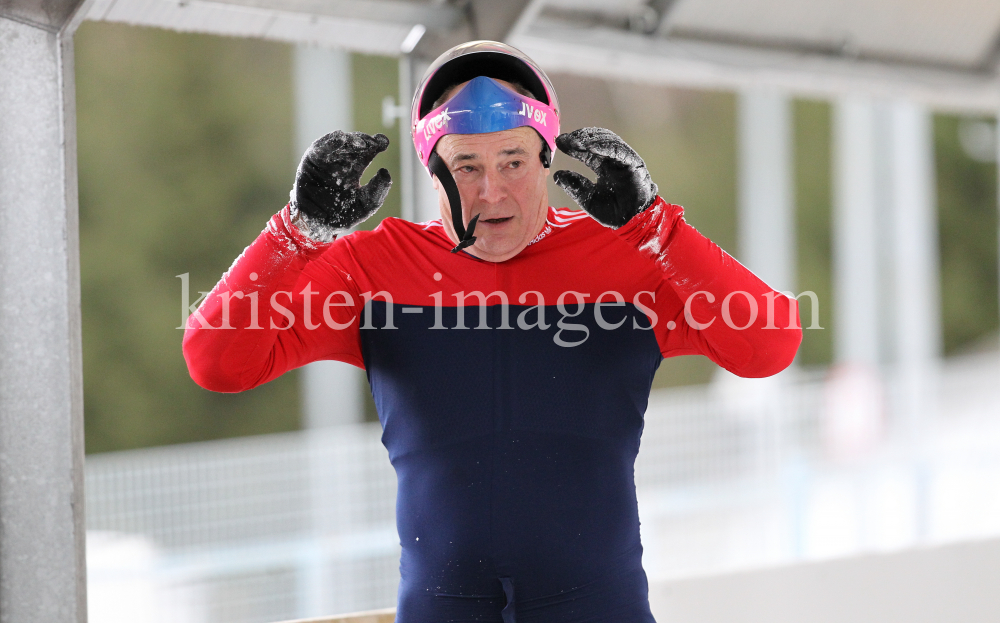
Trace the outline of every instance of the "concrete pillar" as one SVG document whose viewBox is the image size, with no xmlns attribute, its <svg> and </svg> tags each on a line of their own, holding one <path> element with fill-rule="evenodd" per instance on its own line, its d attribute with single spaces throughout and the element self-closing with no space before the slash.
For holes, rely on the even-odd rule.
<svg viewBox="0 0 1000 623">
<path fill-rule="evenodd" d="M 790 103 L 785 93 L 769 90 L 746 90 L 738 95 L 738 243 L 740 261 L 772 287 L 781 291 L 795 290 L 796 249 L 792 185 L 792 131 Z M 776 466 L 774 462 L 780 447 L 780 425 L 775 408 L 786 374 L 766 379 L 742 379 L 721 370 L 716 376 L 717 388 L 730 398 L 729 403 L 734 413 L 740 413 L 754 423 L 757 476 L 768 479 Z"/>
<path fill-rule="evenodd" d="M 937 221 L 932 116 L 923 106 L 911 102 L 900 101 L 891 103 L 892 256 L 893 298 L 894 358 L 897 370 L 909 377 L 923 377 L 930 373 L 941 352 L 940 295 L 939 286 L 939 253 Z M 911 378 L 910 396 L 917 395 L 925 384 L 918 380 L 914 386 Z M 918 407 L 924 401 L 917 401 L 911 408 Z"/>
<path fill-rule="evenodd" d="M 919 104 L 903 101 L 874 103 L 857 97 L 848 97 L 836 102 L 834 127 L 835 195 L 834 207 L 835 321 L 836 361 L 907 367 L 938 358 L 941 340 L 937 234 L 931 114 Z"/>
<path fill-rule="evenodd" d="M 294 53 L 294 76 L 296 127 L 296 151 L 299 156 L 315 139 L 336 129 L 348 131 L 353 130 L 353 94 L 350 52 L 303 45 L 298 45 Z"/>
<path fill-rule="evenodd" d="M 0 3 L 0 331 L 0 623 L 82 623 L 86 621 L 85 546 L 83 478 L 83 417 L 75 116 L 72 33 L 76 24 L 66 25 L 79 2 L 12 2 Z"/>
<path fill-rule="evenodd" d="M 295 50 L 294 73 L 296 124 L 296 153 L 300 155 L 317 138 L 336 129 L 349 130 L 353 128 L 353 100 L 350 56 L 348 52 L 299 45 Z M 364 383 L 362 370 L 345 363 L 332 361 L 319 361 L 305 366 L 302 371 L 303 395 L 303 424 L 306 429 L 362 421 L 364 417 Z"/>
<path fill-rule="evenodd" d="M 414 196 L 414 181 L 418 171 L 416 167 L 419 163 L 412 142 L 410 131 L 410 108 L 415 87 L 412 67 L 413 61 L 410 55 L 404 54 L 400 56 L 398 68 L 398 106 L 404 113 L 398 119 L 400 154 L 400 180 L 399 187 L 401 195 L 401 217 L 406 220 L 415 221 L 416 212 Z"/>
<path fill-rule="evenodd" d="M 833 197 L 832 226 L 834 309 L 833 321 L 834 361 L 825 389 L 821 426 L 825 455 L 836 461 L 851 462 L 868 455 L 877 448 L 884 435 L 885 403 L 881 366 L 884 354 L 882 316 L 882 248 L 885 244 L 881 212 L 885 210 L 886 184 L 884 115 L 875 103 L 859 95 L 848 95 L 834 101 L 832 131 Z M 845 512 L 855 514 L 856 544 L 863 544 L 868 537 L 864 519 L 868 514 L 864 504 L 864 482 L 853 482 L 856 498 L 852 508 L 844 508 Z"/>
<path fill-rule="evenodd" d="M 889 104 L 890 134 L 892 250 L 893 306 L 891 317 L 894 334 L 893 345 L 895 380 L 892 398 L 894 424 L 900 434 L 911 446 L 914 458 L 915 537 L 920 540 L 926 539 L 930 529 L 930 492 L 928 459 L 924 451 L 928 437 L 927 427 L 938 408 L 937 393 L 938 365 L 942 343 L 940 313 L 939 260 L 932 116 L 923 106 L 908 101 L 896 101 Z"/>
<path fill-rule="evenodd" d="M 940 301 L 931 114 L 920 105 L 904 101 L 874 103 L 858 97 L 844 97 L 835 104 L 834 131 L 835 192 L 834 213 L 835 354 L 839 366 L 830 387 L 826 422 L 834 455 L 848 458 L 868 452 L 884 434 L 885 425 L 913 451 L 916 538 L 925 537 L 927 530 L 927 474 L 921 450 L 926 434 L 925 423 L 936 407 L 936 364 L 941 348 Z M 858 542 L 868 539 L 862 522 Z M 889 405 L 889 418 L 883 411 Z"/>
<path fill-rule="evenodd" d="M 437 192 L 427 171 L 416 156 L 409 130 L 409 113 L 414 91 L 418 87 L 429 64 L 427 60 L 415 55 L 404 55 L 400 63 L 400 105 L 406 107 L 407 113 L 401 120 L 401 168 L 409 173 L 404 173 L 404 186 L 403 213 L 405 218 L 418 222 L 422 222 L 437 219 L 440 215 Z"/>
<path fill-rule="evenodd" d="M 796 288 L 796 248 L 793 192 L 792 129 L 790 103 L 786 95 L 779 92 L 754 90 L 741 93 L 739 99 L 739 181 L 738 224 L 740 260 L 774 289 L 786 291 Z"/>
<path fill-rule="evenodd" d="M 328 431 L 331 427 L 364 421 L 364 373 L 352 365 L 335 361 L 316 361 L 302 368 L 303 426 L 310 431 L 309 456 L 312 517 L 312 534 L 316 542 L 309 555 L 301 561 L 301 579 L 298 589 L 297 617 L 306 618 L 332 614 L 336 608 L 336 588 L 330 561 L 321 545 L 336 522 L 331 522 L 331 515 L 337 505 L 350 504 L 350 500 L 340 494 L 345 489 L 339 485 L 348 472 L 344 467 L 342 459 L 330 451 Z M 353 130 L 353 96 L 350 52 L 299 45 L 295 48 L 294 75 L 296 126 L 296 151 L 299 155 L 317 138 L 334 130 Z"/>
<path fill-rule="evenodd" d="M 878 227 L 879 194 L 877 162 L 878 146 L 876 110 L 872 102 L 859 96 L 845 96 L 834 103 L 833 137 L 834 197 L 833 205 L 834 321 L 834 349 L 836 362 L 877 367 L 881 361 L 879 307 L 879 269 L 880 265 Z"/>
</svg>

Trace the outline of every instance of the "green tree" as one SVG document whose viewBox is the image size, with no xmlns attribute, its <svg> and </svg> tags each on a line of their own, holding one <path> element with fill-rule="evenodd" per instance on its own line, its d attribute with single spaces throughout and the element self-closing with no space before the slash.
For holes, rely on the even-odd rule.
<svg viewBox="0 0 1000 623">
<path fill-rule="evenodd" d="M 997 163 L 977 162 L 964 153 L 959 140 L 958 129 L 962 119 L 953 115 L 936 115 L 934 125 L 941 260 L 942 323 L 945 354 L 952 354 L 981 347 L 996 348 L 998 317 Z"/>
<path fill-rule="evenodd" d="M 234 396 L 205 391 L 190 381 L 181 353 L 180 281 L 175 275 L 189 273 L 193 290 L 209 290 L 241 250 L 262 230 L 268 218 L 286 202 L 294 169 L 289 46 L 251 40 L 231 39 L 87 22 L 76 35 L 77 97 L 86 446 L 94 452 L 295 429 L 299 424 L 298 383 L 293 373 L 255 390 Z"/>
</svg>

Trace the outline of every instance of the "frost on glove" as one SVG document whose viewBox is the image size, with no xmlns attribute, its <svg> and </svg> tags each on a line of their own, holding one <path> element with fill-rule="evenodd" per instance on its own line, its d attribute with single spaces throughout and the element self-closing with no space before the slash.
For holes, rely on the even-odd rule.
<svg viewBox="0 0 1000 623">
<path fill-rule="evenodd" d="M 380 169 L 363 188 L 360 184 L 361 175 L 378 153 L 386 150 L 390 141 L 383 133 L 372 136 L 359 132 L 344 132 L 338 130 L 317 139 L 305 152 L 297 170 L 295 183 L 291 193 L 291 204 L 297 226 L 312 239 L 323 242 L 331 241 L 336 235 L 356 226 L 373 215 L 383 203 L 391 186 L 391 177 L 385 168 Z"/>
<path fill-rule="evenodd" d="M 618 136 L 609 130 L 602 128 L 588 127 L 558 136 L 556 140 L 557 147 L 566 154 L 582 162 L 597 174 L 597 181 L 593 182 L 578 173 L 562 170 L 556 172 L 552 178 L 570 197 L 599 222 L 614 229 L 622 226 L 653 203 L 657 195 L 657 186 L 652 181 L 642 158 Z"/>
</svg>

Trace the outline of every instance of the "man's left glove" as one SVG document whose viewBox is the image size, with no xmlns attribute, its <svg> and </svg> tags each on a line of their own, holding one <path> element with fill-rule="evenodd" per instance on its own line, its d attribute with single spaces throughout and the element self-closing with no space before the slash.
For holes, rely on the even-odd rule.
<svg viewBox="0 0 1000 623">
<path fill-rule="evenodd" d="M 597 174 L 596 183 L 577 173 L 565 170 L 555 172 L 553 179 L 566 193 L 594 218 L 606 226 L 616 229 L 626 224 L 630 219 L 650 206 L 655 200 L 658 190 L 640 156 L 617 135 L 607 129 L 590 127 L 556 137 L 556 146 L 566 154 L 581 161 Z"/>
</svg>

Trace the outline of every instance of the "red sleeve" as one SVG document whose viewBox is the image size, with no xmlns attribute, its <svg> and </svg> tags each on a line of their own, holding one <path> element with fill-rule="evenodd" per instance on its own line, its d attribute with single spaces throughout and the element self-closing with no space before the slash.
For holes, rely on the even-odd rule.
<svg viewBox="0 0 1000 623">
<path fill-rule="evenodd" d="M 321 256 L 343 245 L 343 240 L 319 244 L 304 236 L 292 223 L 287 206 L 270 220 L 264 231 L 237 259 L 187 322 L 183 343 L 183 351 L 191 377 L 204 388 L 222 392 L 238 392 L 263 384 L 290 370 L 318 359 L 337 359 L 363 368 L 357 314 L 360 305 L 356 284 L 345 269 Z"/>
<path fill-rule="evenodd" d="M 658 296 L 654 308 L 659 316 L 656 328 L 662 354 L 666 357 L 688 354 L 702 354 L 729 371 L 744 377 L 764 377 L 778 373 L 792 362 L 802 337 L 795 301 L 772 289 L 741 264 L 685 221 L 682 207 L 667 203 L 658 196 L 654 204 L 616 231 L 624 240 L 656 264 L 669 288 L 665 296 Z"/>
</svg>

